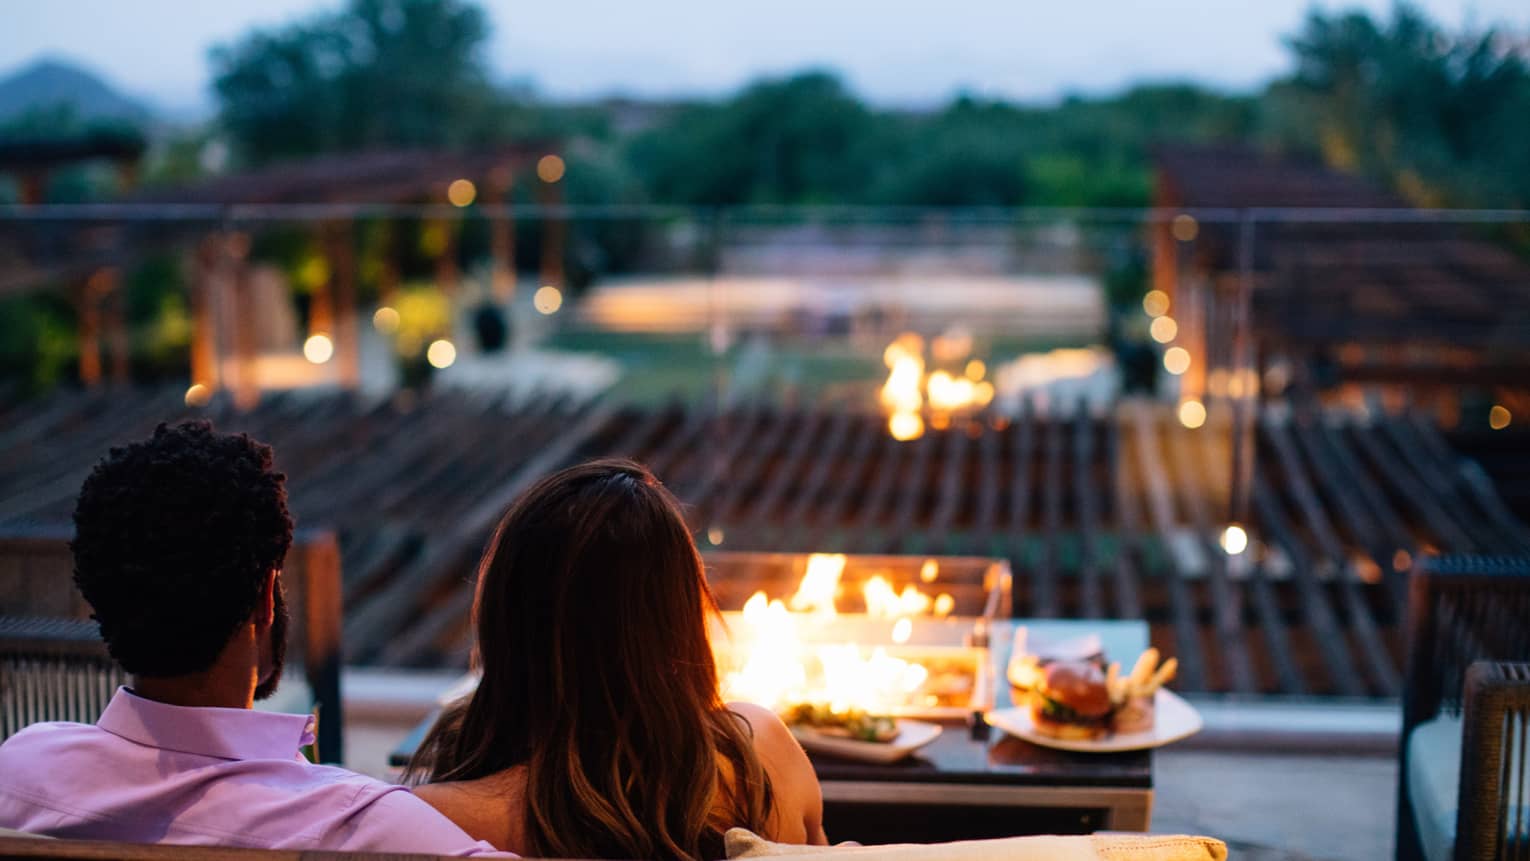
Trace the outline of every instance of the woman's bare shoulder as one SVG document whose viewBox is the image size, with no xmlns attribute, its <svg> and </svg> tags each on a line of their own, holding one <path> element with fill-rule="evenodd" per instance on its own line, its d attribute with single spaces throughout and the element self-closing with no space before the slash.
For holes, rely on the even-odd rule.
<svg viewBox="0 0 1530 861">
<path fill-rule="evenodd" d="M 783 833 L 774 837 L 779 840 L 784 837 L 789 842 L 824 843 L 822 824 L 822 796 L 816 773 L 801 746 L 780 718 L 770 709 L 752 703 L 730 702 L 726 707 L 749 723 L 752 731 L 754 748 L 774 784 L 778 799 L 798 822 L 781 822 Z"/>
<path fill-rule="evenodd" d="M 774 745 L 789 741 L 796 747 L 795 740 L 788 729 L 778 716 L 770 709 L 753 703 L 743 702 L 729 702 L 726 708 L 745 719 L 752 731 L 757 745 L 762 743 Z"/>
<path fill-rule="evenodd" d="M 517 768 L 473 780 L 426 784 L 412 788 L 415 794 L 476 839 L 484 840 L 501 849 L 509 848 L 515 841 L 514 826 L 515 818 L 506 814 L 519 808 L 523 802 L 524 788 L 522 769 Z"/>
</svg>

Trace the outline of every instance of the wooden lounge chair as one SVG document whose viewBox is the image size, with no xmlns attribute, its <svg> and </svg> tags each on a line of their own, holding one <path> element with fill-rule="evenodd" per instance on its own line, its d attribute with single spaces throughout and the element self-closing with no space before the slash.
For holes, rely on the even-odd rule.
<svg viewBox="0 0 1530 861">
<path fill-rule="evenodd" d="M 67 531 L 7 527 L 0 535 L 0 742 L 29 723 L 61 720 L 94 723 L 117 686 L 127 679 L 109 658 L 86 605 L 73 584 Z M 319 715 L 318 750 L 322 762 L 339 763 L 343 757 L 341 670 L 341 589 L 339 551 L 334 535 L 326 531 L 298 531 L 281 575 L 293 620 L 289 646 L 289 666 L 302 667 Z"/>
<path fill-rule="evenodd" d="M 1530 711 L 1530 673 L 1523 662 L 1530 661 L 1530 557 L 1429 557 L 1418 564 L 1410 581 L 1408 658 L 1403 703 L 1397 818 L 1397 857 L 1403 861 L 1499 858 L 1514 848 L 1530 857 L 1530 774 L 1527 770 Z"/>
</svg>

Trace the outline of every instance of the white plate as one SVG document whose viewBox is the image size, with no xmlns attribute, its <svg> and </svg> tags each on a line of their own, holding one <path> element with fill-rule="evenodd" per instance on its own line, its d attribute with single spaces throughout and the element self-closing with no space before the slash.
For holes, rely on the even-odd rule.
<svg viewBox="0 0 1530 861">
<path fill-rule="evenodd" d="M 1019 738 L 1038 745 L 1069 751 L 1102 753 L 1132 751 L 1159 747 L 1178 741 L 1195 734 L 1203 728 L 1203 721 L 1197 710 L 1180 696 L 1166 689 L 1159 689 L 1155 699 L 1156 720 L 1154 728 L 1149 731 L 1125 734 L 1114 734 L 1098 740 L 1060 739 L 1036 732 L 1029 707 L 994 710 L 986 717 L 989 724 Z"/>
<path fill-rule="evenodd" d="M 792 734 L 806 750 L 873 763 L 891 763 L 902 759 L 933 741 L 940 735 L 943 729 L 940 725 L 916 720 L 898 719 L 897 724 L 899 734 L 888 742 L 869 742 L 822 733 L 809 727 L 790 726 Z"/>
</svg>

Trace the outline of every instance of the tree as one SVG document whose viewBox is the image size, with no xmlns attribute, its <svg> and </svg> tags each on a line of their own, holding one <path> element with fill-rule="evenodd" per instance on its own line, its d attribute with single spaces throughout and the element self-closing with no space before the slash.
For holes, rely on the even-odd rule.
<svg viewBox="0 0 1530 861">
<path fill-rule="evenodd" d="M 1316 140 L 1328 162 L 1338 167 L 1362 171 L 1383 180 L 1422 205 L 1530 206 L 1530 72 L 1524 45 L 1495 30 L 1450 34 L 1437 27 L 1413 6 L 1397 6 L 1390 21 L 1382 25 L 1361 12 L 1328 15 L 1315 10 L 1288 44 L 1296 59 L 1295 73 L 1287 84 L 1287 99 L 1302 99 L 1316 128 Z"/>
<path fill-rule="evenodd" d="M 220 122 L 247 161 L 257 163 L 292 156 L 390 146 L 446 146 L 461 143 L 478 134 L 497 96 L 489 85 L 481 54 L 489 28 L 481 9 L 460 0 L 352 0 L 343 12 L 320 15 L 280 30 L 255 31 L 234 44 L 211 51 Z"/>
<path fill-rule="evenodd" d="M 808 72 L 790 78 L 757 82 L 723 104 L 694 105 L 678 113 L 671 121 L 639 136 L 628 149 L 631 164 L 654 198 L 665 202 L 705 205 L 856 202 L 864 198 L 875 166 L 865 155 L 874 142 L 873 116 L 834 76 L 821 72 Z"/>
</svg>

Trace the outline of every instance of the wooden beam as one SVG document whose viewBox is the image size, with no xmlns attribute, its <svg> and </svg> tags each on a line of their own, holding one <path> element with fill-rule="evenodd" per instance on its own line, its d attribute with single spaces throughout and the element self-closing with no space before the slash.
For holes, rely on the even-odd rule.
<svg viewBox="0 0 1530 861">
<path fill-rule="evenodd" d="M 1118 618 L 1129 619 L 1143 618 L 1138 560 L 1141 552 L 1141 519 L 1138 496 L 1130 478 L 1132 465 L 1124 446 L 1121 427 L 1127 418 L 1118 407 L 1108 424 L 1108 465 L 1111 477 L 1111 491 L 1114 495 L 1116 515 L 1116 535 L 1117 544 L 1113 571 L 1115 584 L 1116 614 Z"/>
<path fill-rule="evenodd" d="M 966 465 L 967 453 L 970 447 L 970 436 L 964 428 L 957 426 L 944 434 L 943 453 L 936 470 L 939 481 L 936 501 L 925 531 L 925 538 L 920 549 L 942 548 L 942 552 L 961 553 L 967 549 L 958 546 L 954 528 L 967 488 L 965 481 L 967 473 Z"/>
<path fill-rule="evenodd" d="M 1042 550 L 1041 558 L 1029 577 L 1032 597 L 1032 615 L 1043 618 L 1052 618 L 1062 615 L 1062 604 L 1058 587 L 1058 546 L 1062 530 L 1062 491 L 1064 455 L 1064 422 L 1059 412 L 1047 416 L 1045 424 L 1045 443 L 1041 487 L 1043 502 L 1043 523 L 1040 535 Z"/>
<path fill-rule="evenodd" d="M 1302 599 L 1303 616 L 1324 659 L 1322 666 L 1339 695 L 1351 697 L 1364 696 L 1367 692 L 1357 667 L 1350 654 L 1346 637 L 1326 595 L 1313 572 L 1313 564 L 1303 544 L 1299 541 L 1281 509 L 1277 496 L 1266 480 L 1256 470 L 1253 487 L 1253 506 L 1262 534 L 1274 545 L 1280 547 L 1293 566 L 1293 576 Z"/>
<path fill-rule="evenodd" d="M 872 481 L 867 476 L 878 475 L 878 466 L 874 451 L 879 442 L 884 446 L 897 444 L 886 432 L 883 423 L 877 418 L 858 416 L 851 420 L 854 431 L 847 455 L 842 459 L 833 463 L 827 478 L 829 495 L 815 519 L 803 529 L 799 547 L 811 551 L 823 548 L 827 534 L 836 529 L 859 489 Z M 794 522 L 802 522 L 806 510 L 793 513 Z"/>
<path fill-rule="evenodd" d="M 1156 434 L 1156 418 L 1147 404 L 1138 402 L 1130 405 L 1134 429 L 1132 450 L 1143 481 L 1148 503 L 1147 509 L 1168 561 L 1168 569 L 1163 575 L 1168 594 L 1183 687 L 1191 691 L 1206 691 L 1208 680 L 1207 658 L 1201 646 L 1198 615 L 1195 599 L 1188 586 L 1185 572 L 1180 570 L 1177 555 L 1173 553 L 1174 517 L 1173 497 Z"/>
<path fill-rule="evenodd" d="M 1200 479 L 1203 474 L 1198 466 L 1211 463 L 1227 463 L 1221 452 L 1211 453 L 1215 429 L 1207 427 L 1191 430 L 1171 424 L 1167 438 L 1182 509 L 1189 513 L 1191 526 L 1208 560 L 1207 568 L 1214 636 L 1227 672 L 1229 686 L 1235 693 L 1252 694 L 1258 691 L 1259 685 L 1245 638 L 1242 587 L 1229 574 L 1227 556 L 1219 543 L 1223 524 L 1215 519 L 1207 503 L 1206 486 Z M 1210 483 L 1212 489 L 1225 486 L 1218 480 Z"/>
<path fill-rule="evenodd" d="M 1401 688 L 1401 680 L 1396 663 L 1381 637 L 1369 607 L 1360 591 L 1358 579 L 1328 518 L 1312 487 L 1296 451 L 1284 427 L 1268 417 L 1263 426 L 1265 437 L 1271 444 L 1284 474 L 1285 486 L 1295 501 L 1307 529 L 1318 545 L 1321 560 L 1334 570 L 1350 624 L 1360 643 L 1362 652 L 1377 689 L 1384 696 L 1396 696 Z"/>
<path fill-rule="evenodd" d="M 1076 526 L 1080 541 L 1079 589 L 1083 615 L 1088 618 L 1101 618 L 1106 614 L 1099 560 L 1103 556 L 1097 544 L 1105 539 L 1101 525 L 1099 490 L 1095 480 L 1095 424 L 1085 402 L 1080 401 L 1073 420 L 1071 480 L 1076 517 Z"/>
<path fill-rule="evenodd" d="M 1030 572 L 1024 563 L 1025 544 L 1029 529 L 1030 506 L 1034 471 L 1032 464 L 1034 456 L 1037 417 L 1034 403 L 1027 399 L 1022 404 L 1010 434 L 1012 478 L 1009 485 L 1009 515 L 1006 542 L 1016 585 L 1029 584 Z M 1017 595 L 1014 603 L 1016 615 L 1031 615 L 1034 611 L 1030 605 L 1022 606 Z"/>
</svg>

